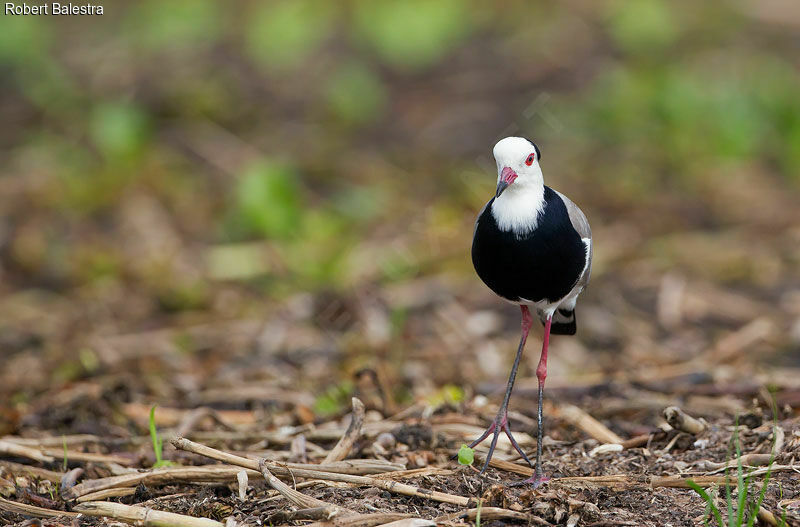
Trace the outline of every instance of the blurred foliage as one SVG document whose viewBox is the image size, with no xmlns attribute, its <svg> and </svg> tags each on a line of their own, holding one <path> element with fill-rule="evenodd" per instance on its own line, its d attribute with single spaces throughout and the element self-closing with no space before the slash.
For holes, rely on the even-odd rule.
<svg viewBox="0 0 800 527">
<path fill-rule="evenodd" d="M 344 65 L 333 75 L 327 88 L 327 96 L 331 109 L 343 122 L 355 124 L 370 122 L 382 113 L 386 102 L 385 90 L 379 78 L 365 66 L 355 63 Z"/>
<path fill-rule="evenodd" d="M 145 111 L 133 105 L 121 103 L 99 103 L 94 106 L 89 126 L 91 139 L 101 152 L 106 155 L 109 160 L 116 161 L 124 161 L 134 159 L 146 141 L 148 133 L 148 117 Z"/>
<path fill-rule="evenodd" d="M 214 0 L 176 0 L 166 3 L 155 0 L 145 0 L 132 7 L 126 34 L 138 35 L 137 42 L 154 54 L 165 48 L 184 50 L 206 46 L 216 41 L 221 35 L 222 5 Z"/>
<path fill-rule="evenodd" d="M 669 4 L 658 0 L 642 0 L 634 3 L 620 2 L 615 5 L 610 21 L 611 35 L 625 52 L 645 56 L 659 52 L 673 44 L 679 36 L 678 28 Z"/>
<path fill-rule="evenodd" d="M 467 36 L 471 25 L 468 4 L 459 0 L 387 0 L 378 2 L 362 1 L 355 5 L 355 25 L 358 36 L 371 46 L 387 63 L 400 68 L 411 70 L 429 66 L 442 59 Z"/>
<path fill-rule="evenodd" d="M 800 77 L 792 44 L 798 29 L 764 22 L 757 10 L 731 2 L 706 5 L 649 0 L 633 3 L 613 1 L 567 6 L 509 0 L 500 6 L 461 0 L 356 0 L 340 3 L 311 0 L 246 1 L 224 5 L 210 0 L 148 1 L 111 7 L 103 17 L 0 17 L 0 56 L 3 126 L 0 135 L 6 223 L 1 236 L 5 288 L 39 286 L 65 290 L 83 287 L 137 287 L 165 314 L 218 306 L 216 287 L 233 283 L 279 298 L 300 291 L 406 279 L 431 271 L 470 272 L 467 254 L 472 217 L 491 192 L 493 164 L 488 155 L 497 137 L 515 132 L 538 139 L 545 151 L 543 167 L 602 222 L 622 210 L 636 212 L 668 197 L 705 206 L 717 200 L 711 192 L 728 173 L 743 173 L 796 194 L 800 165 Z M 682 266 L 684 257 L 653 243 L 652 256 Z M 660 229 L 686 229 L 681 212 L 655 221 Z M 720 276 L 746 280 L 751 266 L 736 263 Z M 732 221 L 721 206 L 722 213 L 709 224 Z"/>
<path fill-rule="evenodd" d="M 345 381 L 343 383 L 329 387 L 325 392 L 318 396 L 314 403 L 314 412 L 318 415 L 327 417 L 343 411 L 349 407 L 354 387 L 351 382 Z"/>
<path fill-rule="evenodd" d="M 230 231 L 232 237 L 237 238 L 259 235 L 280 238 L 286 238 L 297 233 L 302 215 L 297 176 L 293 169 L 286 165 L 273 162 L 261 161 L 248 166 L 238 181 L 235 191 L 235 202 L 233 207 Z"/>
<path fill-rule="evenodd" d="M 257 5 L 248 24 L 246 36 L 249 50 L 252 57 L 270 68 L 278 69 L 295 67 L 320 45 L 332 30 L 334 4 L 323 0 L 282 0 L 275 2 L 265 2 Z"/>
</svg>

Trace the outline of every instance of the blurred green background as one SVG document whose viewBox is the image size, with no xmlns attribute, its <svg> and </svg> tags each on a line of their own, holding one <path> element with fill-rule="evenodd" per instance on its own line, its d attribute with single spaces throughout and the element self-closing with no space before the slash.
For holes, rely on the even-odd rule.
<svg viewBox="0 0 800 527">
<path fill-rule="evenodd" d="M 774 304 L 797 306 L 781 294 L 798 286 L 800 176 L 800 15 L 793 2 L 585 1 L 550 3 L 507 0 L 494 3 L 452 0 L 218 2 L 210 0 L 107 2 L 103 17 L 0 17 L 0 276 L 2 344 L 8 357 L 38 348 L 51 357 L 80 356 L 64 378 L 83 376 L 95 367 L 91 353 L 79 355 L 92 335 L 126 333 L 167 326 L 263 315 L 302 292 L 341 294 L 437 275 L 466 290 L 481 288 L 468 260 L 472 221 L 495 187 L 491 146 L 504 135 L 526 135 L 541 146 L 546 183 L 569 194 L 588 213 L 596 236 L 595 293 L 587 292 L 589 305 L 603 306 L 602 292 L 671 272 L 747 292 Z M 399 310 L 391 320 L 403 324 Z"/>
</svg>

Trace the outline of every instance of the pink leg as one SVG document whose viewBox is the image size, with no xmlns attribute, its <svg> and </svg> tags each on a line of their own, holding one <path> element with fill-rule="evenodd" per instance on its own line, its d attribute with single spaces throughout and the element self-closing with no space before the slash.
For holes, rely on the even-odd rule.
<svg viewBox="0 0 800 527">
<path fill-rule="evenodd" d="M 541 465 L 541 461 L 543 437 L 543 392 L 545 381 L 547 374 L 547 360 L 549 340 L 552 317 L 548 317 L 545 323 L 544 331 L 543 344 L 540 360 L 536 371 L 538 382 L 538 406 L 537 421 L 538 425 L 537 438 L 537 449 L 534 475 L 521 483 L 532 483 L 535 488 L 550 479 L 543 474 Z"/>
<path fill-rule="evenodd" d="M 519 364 L 529 331 L 533 323 L 533 319 L 527 306 L 521 305 L 522 319 L 522 333 L 518 349 L 508 382 L 503 402 L 493 422 L 481 436 L 470 444 L 469 447 L 473 448 L 486 439 L 489 435 L 493 433 L 492 439 L 481 474 L 488 468 L 490 460 L 493 455 L 501 429 L 508 436 L 512 444 L 516 450 L 529 465 L 531 464 L 530 460 L 520 447 L 509 430 L 507 419 L 507 410 L 509 401 Z"/>
</svg>

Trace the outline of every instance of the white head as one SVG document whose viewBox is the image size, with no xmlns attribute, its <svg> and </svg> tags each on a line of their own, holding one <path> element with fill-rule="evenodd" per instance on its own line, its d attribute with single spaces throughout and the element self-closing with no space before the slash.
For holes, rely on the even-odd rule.
<svg viewBox="0 0 800 527">
<path fill-rule="evenodd" d="M 539 213 L 544 208 L 544 187 L 543 176 L 539 165 L 540 151 L 532 141 L 521 137 L 508 137 L 501 140 L 494 146 L 493 153 L 496 161 L 498 174 L 496 194 L 492 208 L 492 212 L 500 228 L 522 234 L 536 227 Z"/>
</svg>

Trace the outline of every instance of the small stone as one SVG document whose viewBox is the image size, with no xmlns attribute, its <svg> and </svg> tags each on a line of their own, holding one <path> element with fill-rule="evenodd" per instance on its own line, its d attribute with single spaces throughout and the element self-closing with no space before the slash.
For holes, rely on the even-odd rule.
<svg viewBox="0 0 800 527">
<path fill-rule="evenodd" d="M 377 436 L 375 442 L 383 448 L 387 450 L 393 448 L 396 444 L 396 439 L 394 435 L 388 432 L 384 432 Z"/>
<path fill-rule="evenodd" d="M 623 450 L 623 446 L 621 444 L 613 443 L 606 443 L 608 444 L 603 444 L 596 447 L 589 452 L 589 457 L 594 457 L 599 454 L 612 453 L 620 452 Z"/>
<path fill-rule="evenodd" d="M 368 410 L 365 415 L 364 422 L 379 422 L 385 419 L 382 413 L 376 410 Z"/>
<path fill-rule="evenodd" d="M 475 408 L 481 408 L 485 407 L 488 403 L 489 401 L 487 397 L 483 395 L 476 395 L 473 400 L 472 403 Z"/>
</svg>

